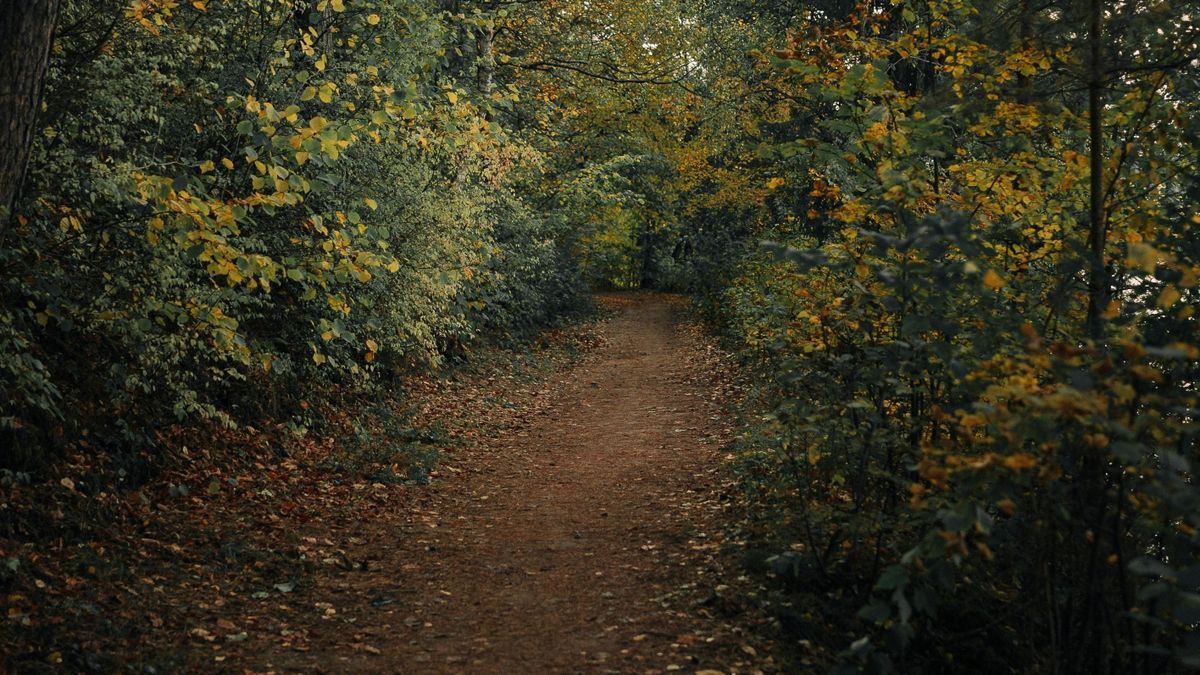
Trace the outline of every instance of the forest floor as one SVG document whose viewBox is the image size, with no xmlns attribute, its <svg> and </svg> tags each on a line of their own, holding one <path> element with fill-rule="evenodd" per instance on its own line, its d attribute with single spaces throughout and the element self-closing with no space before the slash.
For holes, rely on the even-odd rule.
<svg viewBox="0 0 1200 675">
<path fill-rule="evenodd" d="M 426 485 L 339 476 L 317 466 L 315 458 L 329 447 L 294 448 L 276 462 L 221 468 L 209 455 L 193 464 L 215 472 L 207 489 L 186 495 L 152 486 L 119 500 L 137 512 L 135 532 L 75 534 L 47 548 L 0 538 L 0 562 L 10 561 L 2 648 L 14 649 L 6 666 L 14 672 L 118 668 L 232 672 L 660 673 L 669 671 L 743 673 L 778 671 L 765 643 L 770 621 L 741 603 L 756 593 L 725 550 L 735 491 L 722 470 L 733 427 L 726 407 L 734 388 L 729 360 L 686 314 L 686 299 L 660 294 L 602 295 L 610 317 L 589 327 L 581 357 L 556 361 L 532 375 L 495 374 L 424 383 L 417 419 L 437 420 L 448 428 L 448 444 Z M 69 503 L 116 497 L 92 493 L 69 477 L 59 481 Z"/>
</svg>

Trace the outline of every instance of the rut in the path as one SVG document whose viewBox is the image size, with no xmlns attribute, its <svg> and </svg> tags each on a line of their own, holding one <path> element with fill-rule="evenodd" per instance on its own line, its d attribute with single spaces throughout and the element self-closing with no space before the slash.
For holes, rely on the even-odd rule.
<svg viewBox="0 0 1200 675">
<path fill-rule="evenodd" d="M 739 641 L 695 601 L 710 591 L 711 558 L 721 526 L 717 474 L 728 429 L 711 372 L 714 358 L 695 330 L 683 330 L 684 300 L 670 296 L 642 295 L 622 298 L 623 309 L 605 326 L 606 344 L 546 388 L 552 402 L 524 426 L 452 455 L 445 480 L 431 485 L 427 503 L 406 528 L 401 519 L 382 518 L 374 527 L 377 538 L 390 543 L 372 573 L 341 583 L 341 592 L 388 598 L 386 606 L 358 610 L 351 629 L 373 649 L 343 653 L 265 654 L 255 668 L 320 669 L 329 671 L 530 673 L 541 672 L 631 672 L 715 668 L 728 672 Z"/>
</svg>

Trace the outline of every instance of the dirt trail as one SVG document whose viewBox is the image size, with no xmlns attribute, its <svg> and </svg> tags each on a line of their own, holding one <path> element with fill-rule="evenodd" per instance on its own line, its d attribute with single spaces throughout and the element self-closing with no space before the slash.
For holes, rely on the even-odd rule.
<svg viewBox="0 0 1200 675">
<path fill-rule="evenodd" d="M 319 581 L 311 599 L 318 608 L 328 604 L 324 622 L 307 632 L 306 653 L 277 648 L 254 654 L 251 663 L 226 663 L 259 671 L 540 673 L 547 672 L 647 673 L 671 670 L 753 672 L 752 649 L 711 607 L 715 552 L 721 531 L 720 452 L 729 432 L 717 391 L 716 356 L 695 328 L 682 321 L 686 301 L 669 295 L 639 295 L 608 298 L 621 307 L 602 329 L 605 343 L 578 365 L 544 384 L 524 422 L 453 453 L 409 515 L 390 514 L 358 528 L 357 537 L 376 551 L 367 571 L 339 572 Z"/>
</svg>

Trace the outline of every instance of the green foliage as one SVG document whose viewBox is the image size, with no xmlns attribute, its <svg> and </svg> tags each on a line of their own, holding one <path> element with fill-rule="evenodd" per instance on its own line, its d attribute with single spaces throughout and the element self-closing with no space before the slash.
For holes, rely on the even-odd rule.
<svg viewBox="0 0 1200 675">
<path fill-rule="evenodd" d="M 74 0 L 65 2 L 46 83 L 43 113 L 25 188 L 14 217 L 0 228 L 0 374 L 5 392 L 0 409 L 6 464 L 36 464 L 46 448 L 72 443 L 84 432 L 119 438 L 122 444 L 154 445 L 157 427 L 171 423 L 233 424 L 292 412 L 298 400 L 314 390 L 368 387 L 397 372 L 430 366 L 474 340 L 523 334 L 578 305 L 583 286 L 572 262 L 566 222 L 538 192 L 541 153 L 488 118 L 517 97 L 471 87 L 472 66 L 445 58 L 463 24 L 431 3 L 394 0 L 205 2 Z"/>
<path fill-rule="evenodd" d="M 14 215 L 0 222 L 0 426 L 5 464 L 27 469 L 61 446 L 148 448 L 164 426 L 285 418 L 311 393 L 360 394 L 467 352 L 476 341 L 519 338 L 578 309 L 587 286 L 690 289 L 726 330 L 759 382 L 748 405 L 739 466 L 758 518 L 781 553 L 769 566 L 795 585 L 837 600 L 831 632 L 854 635 L 833 665 L 860 671 L 1168 672 L 1196 666 L 1200 504 L 1195 485 L 1200 240 L 1196 236 L 1200 8 L 1193 3 L 973 2 L 969 0 L 762 2 L 743 0 L 518 3 L 351 0 L 65 0 L 30 166 Z M 370 412 L 331 463 L 380 475 L 430 460 L 390 411 Z"/>
</svg>

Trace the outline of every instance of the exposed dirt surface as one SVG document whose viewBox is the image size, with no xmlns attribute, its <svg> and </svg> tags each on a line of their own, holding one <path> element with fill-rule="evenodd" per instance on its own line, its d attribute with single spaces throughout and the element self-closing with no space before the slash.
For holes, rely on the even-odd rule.
<svg viewBox="0 0 1200 675">
<path fill-rule="evenodd" d="M 724 413 L 733 390 L 729 361 L 686 316 L 687 300 L 662 294 L 604 295 L 611 318 L 553 339 L 561 346 L 530 354 L 501 356 L 504 367 L 448 379 L 424 379 L 406 383 L 413 422 L 445 428 L 442 462 L 426 474 L 375 464 L 348 472 L 328 459 L 346 454 L 347 439 L 307 437 L 295 443 L 265 432 L 200 439 L 179 467 L 130 493 L 93 484 L 87 464 L 69 464 L 43 484 L 8 487 L 0 523 L 11 535 L 0 539 L 0 594 L 6 619 L 0 631 L 0 672 L 670 673 L 777 671 L 761 641 L 771 622 L 741 605 L 756 592 L 722 553 L 732 502 L 722 467 L 733 424 Z M 357 413 L 335 407 L 327 413 L 352 425 Z M 583 351 L 582 358 L 567 358 L 563 342 Z"/>
<path fill-rule="evenodd" d="M 753 672 L 753 647 L 704 605 L 712 603 L 724 503 L 719 477 L 721 453 L 730 429 L 723 415 L 719 356 L 695 328 L 680 322 L 685 300 L 668 296 L 605 297 L 619 312 L 602 328 L 603 344 L 581 363 L 535 393 L 530 412 L 511 427 L 455 453 L 413 513 L 366 523 L 359 535 L 379 557 L 368 573 L 348 573 L 321 580 L 336 610 L 319 632 L 309 631 L 308 653 L 273 651 L 244 657 L 246 666 L 256 670 L 533 673 L 550 672 L 634 673 L 708 669 Z M 352 632 L 361 639 L 347 644 L 336 633 Z"/>
</svg>

